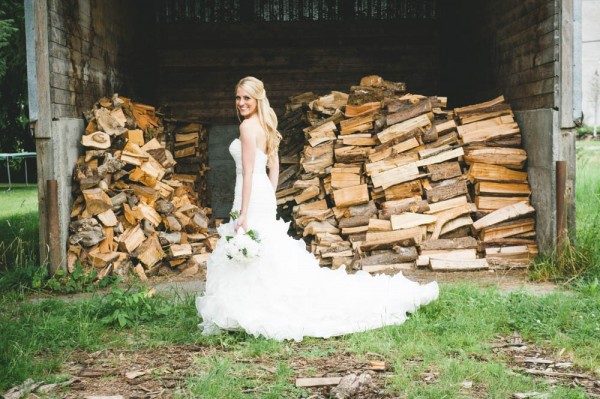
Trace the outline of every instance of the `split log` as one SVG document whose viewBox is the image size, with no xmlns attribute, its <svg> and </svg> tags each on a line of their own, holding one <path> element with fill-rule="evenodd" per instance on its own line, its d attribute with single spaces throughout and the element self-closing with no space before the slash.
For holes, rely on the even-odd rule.
<svg viewBox="0 0 600 399">
<path fill-rule="evenodd" d="M 116 217 L 112 209 L 109 209 L 97 215 L 97 216 L 100 221 L 103 225 L 108 227 L 112 227 L 116 226 L 118 222 Z"/>
<path fill-rule="evenodd" d="M 429 177 L 432 181 L 436 181 L 445 180 L 460 176 L 462 175 L 462 171 L 458 162 L 454 161 L 455 162 L 445 162 L 436 164 L 432 164 L 427 166 L 427 170 L 430 175 Z"/>
<path fill-rule="evenodd" d="M 142 230 L 139 225 L 135 225 L 135 226 L 127 230 L 121 235 L 119 245 L 119 250 L 129 253 L 133 253 L 146 239 L 144 234 Z"/>
<path fill-rule="evenodd" d="M 433 214 L 437 213 L 464 205 L 468 203 L 467 196 L 458 197 L 435 203 L 429 204 L 429 210 L 424 212 L 428 214 Z"/>
<path fill-rule="evenodd" d="M 506 222 L 483 228 L 480 234 L 481 239 L 485 242 L 491 242 L 498 239 L 503 238 L 522 235 L 522 234 L 527 233 L 534 232 L 535 222 L 534 218 L 527 218 L 525 219 L 518 219 L 514 221 Z"/>
<path fill-rule="evenodd" d="M 431 258 L 438 260 L 472 260 L 477 259 L 477 253 L 476 249 L 449 249 L 447 250 L 421 250 L 421 254 L 418 256 L 417 265 L 420 266 L 429 266 Z"/>
<path fill-rule="evenodd" d="M 368 226 L 368 231 L 390 231 L 392 230 L 392 226 L 390 221 L 388 220 L 383 220 L 375 218 L 376 219 L 370 219 L 367 228 Z"/>
<path fill-rule="evenodd" d="M 343 207 L 361 204 L 369 202 L 369 193 L 367 185 L 363 184 L 358 186 L 348 187 L 340 189 L 333 191 L 333 196 L 336 206 Z"/>
<path fill-rule="evenodd" d="M 443 236 L 451 232 L 461 228 L 473 225 L 473 219 L 469 216 L 463 216 L 452 220 L 446 223 L 441 229 L 440 236 Z"/>
<path fill-rule="evenodd" d="M 465 180 L 459 180 L 449 184 L 439 185 L 433 188 L 426 190 L 426 195 L 428 202 L 432 203 L 438 202 L 450 199 L 459 196 L 468 194 L 467 184 Z"/>
<path fill-rule="evenodd" d="M 428 215 L 410 212 L 406 212 L 399 215 L 391 215 L 391 225 L 393 230 L 412 228 L 413 227 L 434 223 L 437 221 L 437 217 L 433 215 Z"/>
<path fill-rule="evenodd" d="M 464 155 L 464 151 L 462 147 L 457 148 L 449 150 L 450 151 L 445 151 L 437 155 L 432 156 L 421 160 L 417 162 L 417 166 L 426 166 L 451 160 L 460 157 Z"/>
<path fill-rule="evenodd" d="M 366 236 L 366 240 L 359 245 L 364 252 L 369 250 L 390 248 L 395 244 L 408 244 L 404 246 L 410 246 L 411 243 L 420 243 L 423 238 L 423 230 L 419 227 L 415 227 L 410 229 L 397 230 L 389 232 L 368 232 Z"/>
<path fill-rule="evenodd" d="M 412 197 L 399 200 L 386 201 L 381 204 L 381 210 L 379 213 L 379 219 L 390 219 L 392 215 L 396 215 L 405 212 L 419 213 L 423 213 L 429 210 L 429 204 L 419 196 Z"/>
<path fill-rule="evenodd" d="M 424 129 L 431 125 L 430 119 L 425 115 L 421 115 L 412 119 L 399 123 L 390 126 L 376 135 L 381 143 L 385 143 L 393 139 L 401 139 L 405 140 L 420 133 Z"/>
<path fill-rule="evenodd" d="M 421 177 L 417 165 L 411 164 L 397 167 L 371 176 L 374 187 L 381 187 L 385 189 L 392 186 L 403 183 L 420 178 Z"/>
<path fill-rule="evenodd" d="M 400 108 L 393 113 L 387 115 L 386 120 L 386 124 L 389 126 L 411 119 L 415 118 L 423 114 L 427 114 L 432 111 L 431 102 L 427 99 L 420 102 L 415 105 L 404 106 Z"/>
<path fill-rule="evenodd" d="M 405 251 L 399 254 L 393 251 L 386 251 L 382 253 L 377 254 L 368 256 L 354 261 L 353 266 L 356 266 L 358 268 L 364 268 L 364 266 L 379 265 L 397 264 L 411 262 L 417 259 L 418 255 L 417 252 L 416 247 L 402 247 Z"/>
<path fill-rule="evenodd" d="M 152 267 L 159 261 L 165 257 L 165 254 L 162 249 L 159 241 L 157 236 L 153 236 L 146 239 L 134 252 L 134 256 L 143 264 L 148 268 Z"/>
<path fill-rule="evenodd" d="M 192 255 L 192 248 L 190 244 L 172 244 L 169 248 L 169 254 L 171 258 L 187 257 Z"/>
<path fill-rule="evenodd" d="M 473 204 L 470 203 L 454 208 L 443 211 L 435 214 L 437 218 L 435 225 L 434 230 L 431 236 L 432 240 L 438 239 L 441 233 L 441 230 L 444 224 L 451 220 L 455 218 L 475 211 L 476 209 Z"/>
<path fill-rule="evenodd" d="M 516 171 L 502 166 L 479 163 L 473 163 L 469 169 L 468 176 L 470 180 L 478 182 L 482 181 L 501 182 L 523 183 L 527 181 L 527 172 Z"/>
<path fill-rule="evenodd" d="M 450 259 L 437 259 L 430 256 L 430 268 L 434 271 L 462 271 L 481 270 L 488 269 L 489 265 L 485 259 L 458 260 Z"/>
<path fill-rule="evenodd" d="M 112 203 L 109 196 L 100 188 L 91 189 L 83 190 L 83 194 L 86 205 L 86 209 L 89 214 L 93 215 L 97 215 L 106 211 L 112 208 Z"/>
<path fill-rule="evenodd" d="M 475 204 L 479 210 L 495 210 L 511 205 L 521 202 L 529 203 L 528 197 L 504 197 L 482 196 L 475 196 Z"/>
<path fill-rule="evenodd" d="M 465 162 L 469 164 L 476 163 L 493 164 L 515 169 L 522 169 L 527 158 L 527 155 L 525 150 L 518 148 L 485 147 L 483 148 L 474 148 L 466 150 L 464 158 Z"/>
<path fill-rule="evenodd" d="M 514 135 L 520 133 L 517 123 L 508 123 L 501 125 L 488 127 L 477 130 L 470 131 L 461 133 L 461 127 L 459 127 L 459 134 L 464 144 L 476 142 L 483 142 L 502 137 Z"/>
<path fill-rule="evenodd" d="M 477 230 L 496 224 L 500 223 L 507 220 L 532 213 L 535 211 L 534 208 L 527 204 L 527 202 L 521 202 L 501 208 L 478 220 L 472 226 Z"/>
<path fill-rule="evenodd" d="M 439 250 L 460 249 L 464 249 L 477 248 L 478 246 L 477 239 L 473 237 L 462 237 L 464 238 L 450 239 L 445 239 L 429 240 L 424 242 L 420 244 L 420 248 L 423 252 L 423 250 Z"/>
<path fill-rule="evenodd" d="M 362 270 L 371 273 L 393 273 L 398 271 L 407 270 L 411 270 L 415 268 L 415 262 L 403 262 L 405 263 L 383 264 L 367 265 L 362 267 Z"/>
<path fill-rule="evenodd" d="M 90 247 L 96 245 L 105 238 L 101 226 L 95 218 L 85 218 L 74 221 L 69 224 L 69 229 L 72 233 L 69 238 L 69 243 L 73 245 L 81 244 L 86 247 Z"/>
<path fill-rule="evenodd" d="M 476 183 L 475 188 L 476 194 L 503 195 L 525 195 L 527 196 L 531 194 L 531 190 L 527 183 L 500 183 L 489 181 L 483 181 Z"/>
</svg>

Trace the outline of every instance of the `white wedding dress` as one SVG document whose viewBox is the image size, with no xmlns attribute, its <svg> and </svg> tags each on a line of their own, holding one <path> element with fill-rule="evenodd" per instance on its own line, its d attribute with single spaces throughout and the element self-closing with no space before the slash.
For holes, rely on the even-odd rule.
<svg viewBox="0 0 600 399">
<path fill-rule="evenodd" d="M 267 156 L 257 148 L 250 201 L 248 209 L 248 227 L 258 232 L 262 247 L 260 257 L 248 263 L 240 264 L 228 259 L 224 249 L 225 235 L 230 234 L 234 221 L 218 226 L 221 237 L 207 263 L 207 277 L 205 293 L 196 299 L 196 305 L 203 322 L 199 325 L 205 334 L 213 334 L 223 330 L 243 330 L 250 334 L 279 340 L 293 339 L 298 341 L 307 336 L 325 338 L 404 322 L 409 313 L 437 298 L 439 290 L 436 282 L 421 285 L 406 278 L 400 273 L 394 276 L 380 275 L 371 275 L 363 271 L 348 275 L 343 267 L 336 270 L 321 268 L 313 254 L 306 250 L 305 243 L 287 235 L 288 223 L 276 218 L 276 200 L 275 193 L 266 173 Z M 230 145 L 229 150 L 236 163 L 235 197 L 232 209 L 238 211 L 241 207 L 242 183 L 241 142 L 236 138 Z"/>
</svg>

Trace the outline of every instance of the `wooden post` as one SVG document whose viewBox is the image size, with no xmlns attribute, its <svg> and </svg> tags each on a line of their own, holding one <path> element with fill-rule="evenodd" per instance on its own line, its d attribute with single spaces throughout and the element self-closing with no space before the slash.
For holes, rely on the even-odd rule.
<svg viewBox="0 0 600 399">
<path fill-rule="evenodd" d="M 566 190 L 567 168 L 567 161 L 556 161 L 556 229 L 557 247 L 558 255 L 561 256 L 564 238 L 566 231 L 566 217 L 565 196 Z"/>
<path fill-rule="evenodd" d="M 53 275 L 61 265 L 61 249 L 60 240 L 59 217 L 57 180 L 47 180 L 46 189 L 46 211 L 47 219 L 46 223 L 47 227 L 47 241 L 49 250 L 48 265 L 50 274 Z"/>
<path fill-rule="evenodd" d="M 37 185 L 38 189 L 39 229 L 39 252 L 41 261 L 47 258 L 47 237 L 46 192 L 46 180 L 54 178 L 51 133 L 51 104 L 49 75 L 50 77 L 48 38 L 48 28 L 49 20 L 47 0 L 24 0 L 26 41 L 28 93 L 30 126 L 33 130 L 36 142 Z"/>
</svg>

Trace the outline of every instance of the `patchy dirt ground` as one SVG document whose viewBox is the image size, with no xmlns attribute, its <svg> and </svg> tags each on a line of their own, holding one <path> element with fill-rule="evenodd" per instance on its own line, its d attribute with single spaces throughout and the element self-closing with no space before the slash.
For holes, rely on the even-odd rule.
<svg viewBox="0 0 600 399">
<path fill-rule="evenodd" d="M 326 357 L 316 358 L 295 357 L 290 363 L 290 365 L 294 371 L 296 378 L 342 377 L 353 374 L 357 376 L 364 375 L 369 382 L 362 383 L 360 387 L 356 387 L 352 397 L 358 397 L 367 399 L 384 398 L 394 398 L 394 396 L 387 395 L 384 391 L 385 379 L 393 375 L 393 371 L 388 363 L 377 354 L 373 354 L 367 357 L 373 358 L 366 361 L 358 360 L 355 354 L 347 353 L 336 353 Z M 312 394 L 308 397 L 314 399 L 335 397 L 336 389 L 339 384 L 334 385 L 327 385 L 307 388 Z"/>
<path fill-rule="evenodd" d="M 201 356 L 208 349 L 197 346 L 185 345 L 154 348 L 135 351 L 113 351 L 105 350 L 93 353 L 75 352 L 70 361 L 64 364 L 61 373 L 70 375 L 75 379 L 68 390 L 62 397 L 69 399 L 79 398 L 96 395 L 101 396 L 121 395 L 125 398 L 171 398 L 176 390 L 182 385 L 193 369 L 193 359 L 197 356 Z"/>
<path fill-rule="evenodd" d="M 515 333 L 511 336 L 505 337 L 499 337 L 497 341 L 493 343 L 492 347 L 495 354 L 503 359 L 511 368 L 520 373 L 544 379 L 550 386 L 561 384 L 567 386 L 582 387 L 590 398 L 600 398 L 600 376 L 584 370 L 574 365 L 573 360 L 564 350 L 557 351 L 535 345 L 524 341 L 520 335 Z"/>
<path fill-rule="evenodd" d="M 106 350 L 90 353 L 79 351 L 73 353 L 70 360 L 63 365 L 61 374 L 72 376 L 66 387 L 57 387 L 47 396 L 37 391 L 35 397 L 58 397 L 70 399 L 97 396 L 112 396 L 133 399 L 171 398 L 184 389 L 186 379 L 200 371 L 193 359 L 205 356 L 228 356 L 227 351 L 214 347 L 205 347 L 194 345 L 179 345 L 134 351 L 120 350 Z M 394 371 L 383 356 L 371 352 L 359 359 L 356 355 L 339 349 L 325 356 L 310 357 L 295 355 L 289 362 L 296 384 L 302 379 L 309 384 L 316 381 L 317 386 L 307 386 L 309 399 L 343 398 L 382 399 L 401 398 L 385 393 L 384 387 Z M 544 380 L 550 386 L 562 385 L 582 388 L 590 398 L 600 398 L 600 377 L 575 366 L 570 356 L 563 351 L 550 350 L 524 341 L 518 333 L 508 336 L 499 336 L 492 344 L 491 356 L 501 360 L 516 372 Z M 276 372 L 277 360 L 266 357 L 247 359 L 236 358 L 234 362 L 251 364 L 252 377 L 261 380 L 269 380 Z M 472 398 L 487 398 L 486 388 L 465 380 L 460 389 L 463 394 Z M 439 379 L 439 372 L 432 367 L 419 374 L 420 382 L 433 385 Z M 544 398 L 547 392 L 515 392 L 513 398 Z M 405 367 L 412 370 L 421 363 L 422 359 L 407 359 Z M 324 377 L 334 381 L 319 385 Z M 243 393 L 250 394 L 255 393 L 249 388 Z"/>
</svg>

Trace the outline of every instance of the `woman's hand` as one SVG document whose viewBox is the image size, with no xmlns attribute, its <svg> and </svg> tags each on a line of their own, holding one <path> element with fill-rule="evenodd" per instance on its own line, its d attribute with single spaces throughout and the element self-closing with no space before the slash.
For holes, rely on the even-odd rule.
<svg viewBox="0 0 600 399">
<path fill-rule="evenodd" d="M 235 228 L 236 233 L 240 227 L 243 228 L 244 232 L 247 232 L 248 230 L 247 216 L 244 214 L 242 214 L 236 219 Z"/>
</svg>

